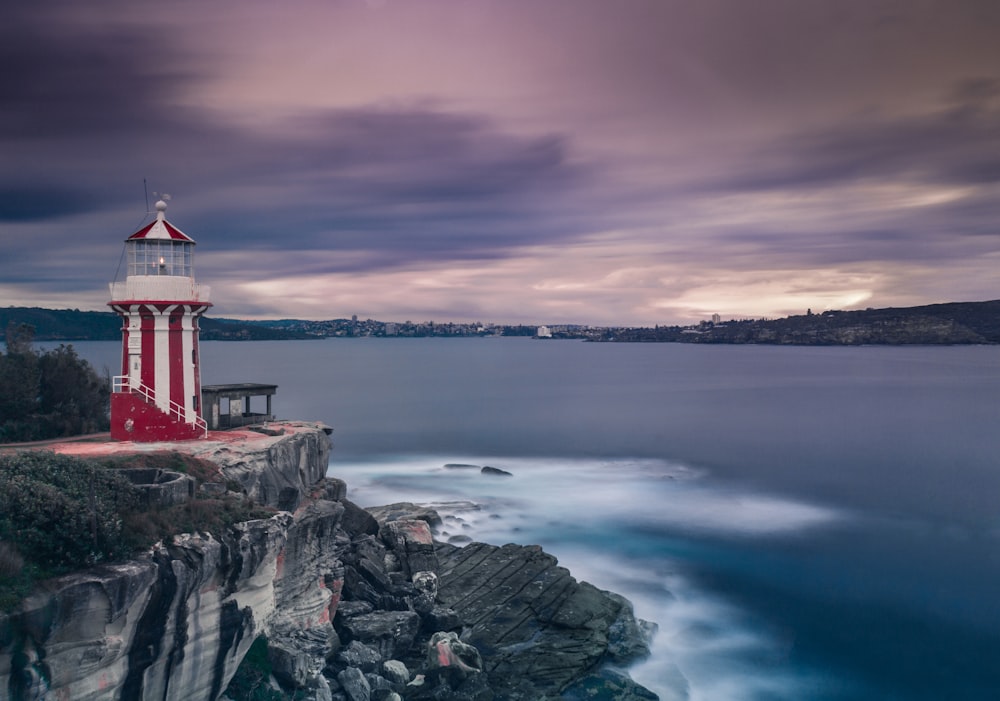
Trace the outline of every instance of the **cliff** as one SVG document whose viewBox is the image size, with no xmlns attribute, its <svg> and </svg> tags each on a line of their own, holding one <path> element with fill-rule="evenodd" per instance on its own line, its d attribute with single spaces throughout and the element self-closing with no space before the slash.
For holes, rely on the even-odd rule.
<svg viewBox="0 0 1000 701">
<path fill-rule="evenodd" d="M 474 545 L 462 550 L 433 542 L 434 512 L 406 505 L 369 514 L 346 499 L 346 484 L 325 476 L 330 448 L 328 429 L 318 424 L 276 423 L 265 433 L 235 432 L 170 447 L 216 462 L 229 489 L 240 488 L 259 503 L 282 508 L 271 518 L 243 522 L 218 533 L 179 534 L 129 562 L 98 567 L 49 582 L 0 619 L 0 699 L 104 699 L 211 700 L 220 699 L 254 641 L 266 639 L 268 668 L 283 694 L 319 701 L 389 699 L 554 699 L 577 683 L 602 683 L 602 662 L 622 664 L 645 654 L 651 627 L 635 620 L 627 600 L 578 582 L 536 547 Z M 622 698 L 656 698 L 633 684 Z M 108 443 L 110 451 L 137 450 L 136 446 Z M 66 452 L 95 449 L 67 444 Z"/>
</svg>

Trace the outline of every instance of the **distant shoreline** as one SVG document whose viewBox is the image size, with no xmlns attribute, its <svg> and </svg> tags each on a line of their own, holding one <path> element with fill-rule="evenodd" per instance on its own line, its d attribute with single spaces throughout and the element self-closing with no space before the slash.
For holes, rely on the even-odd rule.
<svg viewBox="0 0 1000 701">
<path fill-rule="evenodd" d="M 373 337 L 400 338 L 429 337 L 463 338 L 474 337 L 536 337 L 543 328 L 546 339 L 572 339 L 596 342 L 648 342 L 824 346 L 847 345 L 1000 345 L 1000 300 L 977 302 L 960 302 L 910 307 L 810 313 L 778 319 L 713 320 L 687 326 L 607 327 L 576 325 L 514 325 L 418 322 L 386 322 L 374 320 L 338 319 L 319 321 L 293 319 L 260 321 L 203 317 L 201 325 L 201 340 L 210 341 L 302 340 L 309 339 Z M 57 342 L 120 340 L 121 320 L 112 312 L 93 312 L 22 307 L 0 308 L 0 326 L 26 324 L 35 328 L 34 341 Z"/>
</svg>

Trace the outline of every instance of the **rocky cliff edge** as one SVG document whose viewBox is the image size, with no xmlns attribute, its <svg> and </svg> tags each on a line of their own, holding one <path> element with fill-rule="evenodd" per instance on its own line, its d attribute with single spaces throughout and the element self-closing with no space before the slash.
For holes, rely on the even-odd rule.
<svg viewBox="0 0 1000 701">
<path fill-rule="evenodd" d="M 222 533 L 178 534 L 127 563 L 97 567 L 49 582 L 0 620 L 0 699 L 214 701 L 222 697 L 251 646 L 266 639 L 268 676 L 265 680 L 277 697 L 320 701 L 454 700 L 655 699 L 655 695 L 632 682 L 617 669 L 645 655 L 654 626 L 635 619 L 625 599 L 577 581 L 549 555 L 532 546 L 470 544 L 463 549 L 434 542 L 435 512 L 408 504 L 367 512 L 347 500 L 345 483 L 325 476 L 330 448 L 329 429 L 321 424 L 275 423 L 264 433 L 210 434 L 210 439 L 168 446 L 217 463 L 230 489 L 238 486 L 255 501 L 283 509 L 270 518 L 239 523 Z M 130 444 L 109 444 L 115 452 L 125 452 Z"/>
</svg>

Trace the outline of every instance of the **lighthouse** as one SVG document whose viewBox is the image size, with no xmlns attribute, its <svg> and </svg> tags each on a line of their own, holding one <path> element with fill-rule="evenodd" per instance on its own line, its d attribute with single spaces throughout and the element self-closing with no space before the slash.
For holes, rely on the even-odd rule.
<svg viewBox="0 0 1000 701">
<path fill-rule="evenodd" d="M 209 307 L 209 288 L 194 281 L 194 241 L 165 219 L 166 202 L 161 200 L 156 203 L 156 219 L 126 239 L 127 276 L 125 281 L 110 283 L 111 300 L 108 304 L 123 318 L 121 374 L 114 378 L 111 402 L 111 436 L 115 440 L 144 442 L 185 440 L 202 438 L 208 433 L 201 411 L 201 387 L 198 343 L 199 319 Z"/>
</svg>

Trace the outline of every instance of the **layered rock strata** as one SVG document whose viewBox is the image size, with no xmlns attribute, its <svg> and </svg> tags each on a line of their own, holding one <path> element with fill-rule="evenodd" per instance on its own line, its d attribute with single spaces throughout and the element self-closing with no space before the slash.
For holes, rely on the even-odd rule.
<svg viewBox="0 0 1000 701">
<path fill-rule="evenodd" d="M 281 435 L 250 441 L 215 441 L 213 445 L 188 446 L 189 452 L 218 462 L 227 483 L 268 504 L 287 509 L 270 518 L 238 524 L 221 533 L 183 534 L 159 544 L 132 562 L 95 568 L 48 583 L 0 621 L 0 700 L 71 699 L 85 701 L 104 699 L 213 700 L 221 698 L 252 643 L 265 636 L 272 683 L 281 694 L 319 701 L 557 699 L 599 679 L 603 663 L 624 664 L 645 654 L 650 628 L 635 619 L 628 601 L 576 580 L 538 547 L 473 545 L 462 548 L 436 543 L 431 533 L 441 520 L 434 511 L 411 505 L 393 505 L 370 513 L 347 500 L 344 482 L 324 477 L 330 443 L 324 426 L 295 424 Z M 634 685 L 620 699 L 656 697 Z"/>
</svg>

